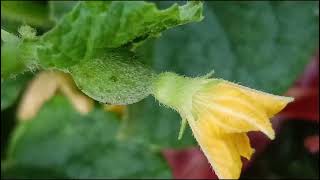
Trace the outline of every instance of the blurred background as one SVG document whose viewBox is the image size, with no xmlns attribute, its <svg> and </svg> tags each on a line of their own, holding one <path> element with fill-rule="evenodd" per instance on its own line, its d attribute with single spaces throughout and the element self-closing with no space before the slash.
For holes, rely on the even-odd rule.
<svg viewBox="0 0 320 180">
<path fill-rule="evenodd" d="M 244 2 L 236 1 L 224 2 L 215 2 L 204 2 L 204 21 L 181 26 L 164 32 L 160 38 L 149 41 L 137 49 L 143 63 L 150 65 L 158 72 L 170 71 L 189 76 L 203 75 L 214 69 L 216 76 L 260 90 L 275 94 L 295 97 L 295 101 L 271 120 L 277 135 L 275 140 L 271 141 L 261 133 L 255 132 L 250 133 L 251 145 L 257 150 L 250 161 L 243 159 L 244 164 L 241 178 L 319 178 L 319 17 L 319 1 L 298 2 L 294 1 L 256 1 Z M 151 97 L 133 105 L 114 107 L 94 102 L 77 90 L 71 78 L 58 74 L 48 74 L 35 71 L 23 75 L 11 80 L 1 81 L 1 177 L 20 177 L 24 178 L 43 177 L 77 178 L 82 177 L 136 177 L 213 178 L 217 178 L 193 138 L 189 128 L 181 141 L 177 140 L 180 122 L 180 116 L 168 108 L 162 107 Z M 47 32 L 67 13 L 78 3 L 74 1 L 1 1 L 1 28 L 7 31 L 18 35 L 18 28 L 22 25 L 29 25 L 37 30 L 37 36 Z M 129 137 L 137 141 L 128 145 L 124 145 L 108 138 L 111 134 L 125 139 Z M 166 8 L 176 2 L 154 2 L 161 8 Z M 73 93 L 79 95 L 70 97 L 61 87 L 71 88 Z M 152 145 L 150 152 L 142 148 L 145 144 Z M 81 114 L 91 111 L 89 117 Z M 79 103 L 74 103 L 70 106 L 66 101 Z M 60 82 L 53 85 L 48 82 Z M 85 122 L 77 123 L 82 118 Z M 112 132 L 118 128 L 119 132 Z"/>
</svg>

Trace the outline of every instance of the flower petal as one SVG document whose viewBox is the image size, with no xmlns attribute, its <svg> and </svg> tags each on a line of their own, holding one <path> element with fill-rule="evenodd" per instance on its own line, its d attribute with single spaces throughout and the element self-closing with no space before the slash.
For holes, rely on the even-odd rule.
<svg viewBox="0 0 320 180">
<path fill-rule="evenodd" d="M 193 106 L 195 110 L 200 116 L 204 116 L 211 121 L 215 122 L 219 127 L 223 128 L 228 132 L 235 133 L 253 131 L 259 130 L 266 134 L 269 138 L 274 139 L 274 131 L 270 122 L 270 118 L 275 114 L 282 110 L 287 104 L 293 100 L 293 98 L 273 95 L 252 89 L 233 83 L 224 80 L 217 84 L 209 84 L 194 95 L 193 102 Z"/>
<path fill-rule="evenodd" d="M 294 100 L 294 98 L 290 97 L 279 96 L 267 93 L 260 91 L 255 90 L 244 86 L 226 81 L 225 86 L 227 86 L 229 88 L 234 88 L 240 90 L 240 91 L 245 93 L 258 103 L 262 105 L 264 108 L 266 113 L 269 118 L 272 117 L 283 109 L 286 105 Z"/>
<path fill-rule="evenodd" d="M 220 179 L 235 179 L 239 178 L 242 166 L 242 164 L 238 150 L 238 146 L 234 142 L 233 138 L 233 134 L 224 133 L 222 129 L 217 126 L 215 126 L 208 121 L 204 119 L 193 120 L 192 118 L 188 118 L 189 124 L 193 132 L 195 137 L 204 153 L 209 161 L 215 172 Z"/>
<path fill-rule="evenodd" d="M 236 144 L 239 154 L 249 160 L 254 152 L 254 150 L 255 149 L 251 148 L 250 141 L 246 133 L 235 133 L 237 134 L 232 134 L 233 137 L 232 138 L 234 143 Z"/>
<path fill-rule="evenodd" d="M 251 156 L 254 151 L 255 150 L 251 148 L 250 141 L 246 133 L 229 133 L 231 137 L 237 148 L 240 155 L 248 159 L 250 159 Z M 229 130 L 231 126 L 223 126 L 224 125 L 223 122 L 217 121 L 215 117 L 209 114 L 205 114 L 208 116 L 198 116 L 198 120 L 199 119 L 206 121 L 207 126 L 213 127 L 214 126 L 220 127 L 221 130 L 220 131 L 224 130 L 229 127 Z M 245 124 L 244 120 L 239 122 L 244 122 L 243 124 L 239 123 L 238 125 L 242 125 L 247 127 L 244 128 L 253 128 L 252 126 L 250 127 L 250 124 Z M 230 130 L 236 132 L 239 130 L 235 127 L 234 126 L 232 127 L 235 128 Z M 230 121 L 231 123 L 234 121 Z M 203 112 L 202 115 L 204 115 Z"/>
<path fill-rule="evenodd" d="M 269 138 L 274 139 L 275 134 L 269 119 L 262 105 L 258 103 L 249 96 L 243 92 L 238 89 L 231 87 L 227 84 L 223 83 L 218 84 L 199 92 L 194 96 L 193 101 L 193 105 L 194 109 L 198 111 L 199 116 L 206 116 L 205 120 L 206 119 L 212 121 L 222 128 L 224 128 L 226 132 L 235 133 L 253 131 L 259 130 L 266 134 Z"/>
</svg>

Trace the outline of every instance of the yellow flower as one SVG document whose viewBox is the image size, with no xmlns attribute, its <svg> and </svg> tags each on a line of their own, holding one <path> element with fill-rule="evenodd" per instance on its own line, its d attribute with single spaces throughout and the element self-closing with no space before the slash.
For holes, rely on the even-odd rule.
<svg viewBox="0 0 320 180">
<path fill-rule="evenodd" d="M 261 131 L 271 139 L 275 139 L 275 134 L 269 119 L 284 108 L 289 102 L 293 101 L 293 98 L 273 95 L 252 89 L 220 79 L 211 79 L 204 77 L 191 78 L 179 76 L 173 73 L 165 73 L 160 74 L 154 85 L 154 96 L 162 103 L 178 111 L 183 119 L 179 137 L 181 137 L 186 121 L 189 124 L 196 139 L 218 177 L 222 179 L 235 179 L 239 178 L 242 166 L 241 155 L 249 160 L 254 151 L 250 145 L 249 139 L 246 133 L 250 131 Z"/>
</svg>

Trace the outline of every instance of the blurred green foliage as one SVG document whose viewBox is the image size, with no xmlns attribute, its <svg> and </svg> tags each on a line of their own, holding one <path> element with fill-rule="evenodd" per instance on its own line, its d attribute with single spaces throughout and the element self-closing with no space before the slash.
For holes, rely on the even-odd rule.
<svg viewBox="0 0 320 180">
<path fill-rule="evenodd" d="M 131 178 L 154 177 L 169 178 L 171 174 L 164 159 L 160 154 L 160 150 L 155 149 L 148 145 L 133 141 L 124 141 L 117 138 L 118 127 L 121 121 L 115 114 L 107 113 L 102 110 L 95 110 L 87 115 L 83 116 L 74 109 L 65 97 L 57 96 L 44 105 L 39 114 L 33 119 L 26 122 L 22 122 L 15 131 L 11 140 L 4 169 L 4 176 L 14 178 L 14 177 L 21 178 L 47 177 L 56 178 L 88 178 L 92 177 L 99 178 L 107 177 L 114 178 Z"/>
<path fill-rule="evenodd" d="M 20 75 L 13 79 L 5 80 L 1 81 L 1 112 L 4 108 L 5 109 L 12 105 L 17 99 L 20 94 L 20 92 L 26 87 L 27 81 L 28 83 L 32 76 L 32 74 L 30 73 L 28 73 Z"/>
<path fill-rule="evenodd" d="M 10 29 L 14 30 L 18 30 L 15 28 L 18 27 L 22 24 L 27 24 L 35 27 L 42 28 L 47 30 L 54 25 L 54 23 L 50 17 L 49 7 L 47 2 L 45 1 L 38 2 L 34 1 L 1 1 L 1 27 L 5 26 L 6 30 Z"/>
</svg>

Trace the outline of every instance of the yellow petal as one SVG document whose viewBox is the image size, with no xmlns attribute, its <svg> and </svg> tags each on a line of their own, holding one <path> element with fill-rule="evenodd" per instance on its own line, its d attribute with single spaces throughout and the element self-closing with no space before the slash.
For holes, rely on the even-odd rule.
<svg viewBox="0 0 320 180">
<path fill-rule="evenodd" d="M 279 96 L 259 91 L 243 86 L 233 83 L 225 81 L 226 82 L 225 85 L 226 86 L 229 88 L 234 88 L 240 90 L 240 91 L 245 93 L 258 103 L 262 105 L 263 106 L 266 113 L 269 118 L 272 117 L 283 109 L 286 105 L 294 100 L 294 98 L 290 97 Z"/>
<path fill-rule="evenodd" d="M 249 139 L 246 133 L 229 133 L 231 137 L 237 148 L 240 155 L 248 159 L 250 159 L 251 156 L 254 151 L 251 147 Z M 219 121 L 215 120 L 216 118 L 217 117 L 210 115 L 212 114 L 200 114 L 198 115 L 198 119 L 200 119 L 206 121 L 207 126 L 208 126 L 212 127 L 217 126 L 224 130 L 229 128 L 232 126 L 228 126 Z M 250 124 L 241 124 L 239 123 L 238 125 L 248 126 L 245 128 L 249 128 Z M 231 127 L 235 128 L 231 130 L 236 132 L 239 130 L 234 126 Z M 243 121 L 238 121 L 241 122 L 245 122 Z M 230 121 L 231 123 L 233 122 L 231 121 Z M 227 126 L 226 128 L 224 127 Z M 221 125 L 222 123 L 222 127 Z"/>
<path fill-rule="evenodd" d="M 200 99 L 201 102 L 194 103 L 194 108 L 199 118 L 201 117 L 213 122 L 217 125 L 229 132 L 232 133 L 247 132 L 249 131 L 258 130 L 258 128 L 252 125 L 254 123 L 250 123 L 250 119 L 252 121 L 256 121 L 256 119 L 251 119 L 253 118 L 257 118 L 253 115 L 249 116 L 248 117 L 248 112 L 249 110 L 242 106 L 237 104 L 236 102 L 232 102 L 228 104 L 221 102 L 215 102 L 204 99 Z"/>
<path fill-rule="evenodd" d="M 224 83 L 220 83 L 204 91 L 199 91 L 194 97 L 193 101 L 193 106 L 199 116 L 214 122 L 218 126 L 222 128 L 226 131 L 230 133 L 238 133 L 242 132 L 255 131 L 259 130 L 266 134 L 269 138 L 274 139 L 274 131 L 271 124 L 269 119 L 264 110 L 264 107 L 243 92 L 237 89 L 230 87 L 230 85 Z"/>
<path fill-rule="evenodd" d="M 197 114 L 201 114 L 211 121 L 215 122 L 219 127 L 223 128 L 228 132 L 235 133 L 253 131 L 259 130 L 266 134 L 269 138 L 274 139 L 274 131 L 270 122 L 270 118 L 275 114 L 282 110 L 287 104 L 293 100 L 294 98 L 278 96 L 266 93 L 245 87 L 237 84 L 222 80 L 220 83 L 206 86 L 194 95 L 193 101 L 193 106 L 196 111 L 198 111 Z"/>
<path fill-rule="evenodd" d="M 202 150 L 209 161 L 215 172 L 220 179 L 238 179 L 241 172 L 242 164 L 238 150 L 238 148 L 233 139 L 233 135 L 225 133 L 220 128 L 209 123 L 205 120 L 201 119 L 195 120 L 188 118 L 188 121 L 191 128 L 195 137 L 199 144 Z"/>
<path fill-rule="evenodd" d="M 232 137 L 234 143 L 235 143 L 238 150 L 239 154 L 249 160 L 254 152 L 254 150 L 255 149 L 251 148 L 250 141 L 246 133 L 237 133 L 235 134 L 230 134 L 234 137 Z"/>
</svg>

